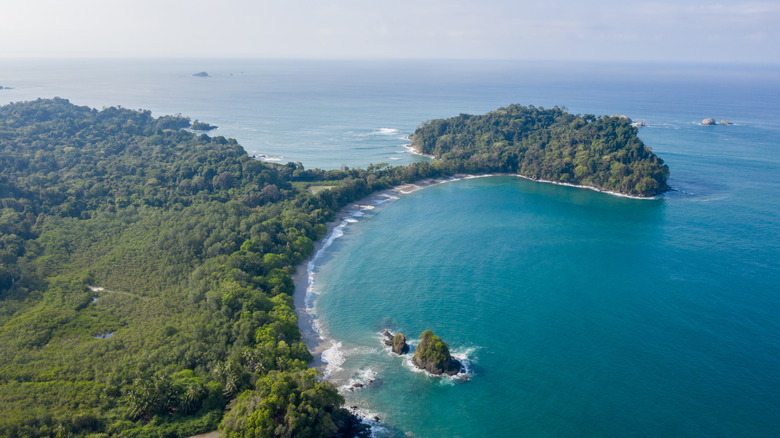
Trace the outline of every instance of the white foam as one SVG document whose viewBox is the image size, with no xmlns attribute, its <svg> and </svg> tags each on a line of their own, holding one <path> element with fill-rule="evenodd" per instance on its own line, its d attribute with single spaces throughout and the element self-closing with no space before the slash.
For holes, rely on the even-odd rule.
<svg viewBox="0 0 780 438">
<path fill-rule="evenodd" d="M 362 389 L 366 387 L 375 381 L 378 375 L 377 372 L 370 368 L 366 368 L 364 369 L 360 369 L 355 376 L 349 379 L 347 383 L 339 388 L 342 392 L 347 391 L 353 391 Z"/>
<path fill-rule="evenodd" d="M 433 159 L 435 159 L 436 158 L 432 155 L 426 154 L 419 152 L 410 144 L 405 144 L 401 146 L 404 148 L 406 153 L 411 153 L 409 154 L 417 155 Z"/>
<path fill-rule="evenodd" d="M 322 353 L 321 357 L 323 362 L 327 364 L 324 373 L 326 377 L 330 376 L 335 371 L 341 370 L 341 366 L 347 360 L 342 349 L 342 345 L 340 342 L 336 342 L 329 348 Z"/>
<path fill-rule="evenodd" d="M 394 128 L 379 128 L 378 131 L 375 131 L 374 134 L 379 135 L 391 135 L 395 134 L 399 132 L 399 130 Z"/>
<path fill-rule="evenodd" d="M 279 162 L 284 160 L 284 157 L 280 156 L 269 156 L 265 154 L 258 154 L 254 157 L 262 161 L 266 161 Z"/>
<path fill-rule="evenodd" d="M 326 332 L 316 315 L 316 304 L 318 296 L 315 285 L 317 264 L 322 256 L 335 240 L 343 236 L 345 228 L 354 223 L 358 222 L 360 218 L 365 216 L 364 211 L 374 209 L 374 205 L 355 205 L 353 209 L 348 211 L 346 216 L 342 220 L 324 239 L 320 247 L 306 265 L 306 273 L 308 281 L 304 298 L 304 310 L 310 317 L 312 330 L 321 339 L 326 340 Z M 330 347 L 321 354 L 321 358 L 326 364 L 325 375 L 329 376 L 335 371 L 340 369 L 346 358 L 340 342 L 333 342 Z"/>
</svg>

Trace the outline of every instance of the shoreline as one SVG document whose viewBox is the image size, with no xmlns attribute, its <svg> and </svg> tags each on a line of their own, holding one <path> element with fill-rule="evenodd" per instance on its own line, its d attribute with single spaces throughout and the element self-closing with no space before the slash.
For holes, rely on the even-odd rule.
<svg viewBox="0 0 780 438">
<path fill-rule="evenodd" d="M 310 289 L 313 283 L 315 263 L 323 250 L 327 248 L 338 237 L 333 233 L 355 221 L 352 217 L 363 216 L 357 212 L 373 209 L 375 205 L 396 199 L 402 195 L 406 195 L 430 186 L 478 176 L 457 175 L 449 178 L 433 178 L 420 180 L 414 183 L 404 184 L 380 191 L 346 205 L 336 212 L 335 219 L 325 224 L 327 229 L 325 236 L 314 243 L 314 250 L 311 256 L 295 266 L 295 273 L 291 276 L 295 286 L 293 296 L 295 312 L 298 318 L 298 326 L 301 333 L 301 340 L 306 346 L 314 359 L 307 365 L 325 373 L 328 362 L 322 358 L 323 353 L 334 346 L 334 341 L 324 338 L 316 326 L 316 316 L 313 312 L 313 307 L 306 306 L 313 293 Z"/>
<path fill-rule="evenodd" d="M 640 200 L 653 200 L 660 199 L 660 196 L 664 193 L 657 195 L 648 197 L 636 196 L 599 188 L 591 186 L 555 181 L 540 179 L 536 179 L 518 174 L 500 174 L 489 175 L 492 176 L 514 176 L 531 181 L 551 184 L 570 187 L 592 190 L 593 191 L 619 197 Z"/>
<path fill-rule="evenodd" d="M 291 275 L 295 286 L 293 296 L 295 311 L 298 318 L 298 326 L 301 333 L 301 340 L 313 356 L 313 360 L 307 365 L 326 373 L 328 362 L 323 357 L 323 353 L 335 346 L 334 342 L 324 337 L 317 327 L 316 321 L 317 317 L 311 302 L 313 291 L 310 290 L 313 283 L 316 262 L 323 250 L 342 234 L 334 235 L 336 231 L 341 229 L 356 221 L 356 217 L 362 216 L 362 211 L 373 209 L 377 205 L 434 185 L 468 179 L 498 176 L 512 176 L 535 182 L 546 183 L 590 190 L 624 198 L 643 200 L 659 199 L 660 195 L 652 197 L 639 197 L 593 187 L 553 181 L 535 179 L 518 174 L 502 173 L 473 175 L 459 174 L 446 178 L 432 178 L 420 180 L 414 183 L 404 184 L 380 191 L 346 205 L 336 212 L 336 218 L 325 224 L 327 229 L 325 236 L 314 243 L 314 250 L 311 256 L 295 266 L 295 273 Z"/>
</svg>

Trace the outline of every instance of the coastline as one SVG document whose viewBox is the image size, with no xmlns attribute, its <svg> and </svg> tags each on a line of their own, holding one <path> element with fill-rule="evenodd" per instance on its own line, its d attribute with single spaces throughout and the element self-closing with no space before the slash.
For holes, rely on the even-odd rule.
<svg viewBox="0 0 780 438">
<path fill-rule="evenodd" d="M 397 186 L 374 193 L 363 199 L 350 203 L 338 211 L 334 220 L 326 223 L 327 232 L 323 238 L 315 242 L 313 254 L 295 267 L 295 272 L 292 277 L 295 286 L 293 295 L 295 310 L 298 320 L 298 326 L 302 336 L 301 339 L 314 357 L 308 365 L 327 374 L 328 361 L 323 358 L 323 353 L 334 347 L 334 342 L 323 336 L 317 326 L 313 305 L 313 293 L 312 287 L 317 260 L 324 250 L 337 238 L 343 234 L 342 229 L 357 220 L 365 210 L 371 210 L 377 205 L 430 186 L 465 179 L 499 176 L 512 176 L 532 181 L 585 189 L 620 197 L 641 200 L 652 200 L 660 197 L 645 197 L 633 196 L 588 186 L 530 178 L 519 174 L 497 173 L 475 175 L 457 174 L 448 178 L 431 178 Z"/>
<path fill-rule="evenodd" d="M 312 286 L 314 279 L 314 271 L 318 259 L 322 253 L 334 240 L 342 235 L 341 230 L 348 225 L 357 221 L 356 218 L 362 216 L 364 211 L 373 209 L 377 205 L 434 185 L 465 179 L 483 177 L 472 175 L 459 174 L 452 177 L 423 179 L 413 183 L 399 185 L 372 194 L 364 198 L 346 205 L 339 210 L 333 220 L 325 224 L 327 229 L 325 236 L 314 243 L 314 250 L 311 256 L 296 266 L 292 278 L 295 286 L 293 296 L 295 311 L 298 318 L 298 326 L 301 333 L 301 341 L 306 345 L 314 359 L 308 365 L 327 374 L 328 361 L 323 358 L 323 353 L 335 346 L 334 342 L 324 337 L 317 326 L 313 305 L 313 293 Z"/>
<path fill-rule="evenodd" d="M 407 184 L 400 185 L 374 193 L 364 198 L 346 205 L 337 212 L 335 219 L 325 224 L 327 229 L 325 236 L 314 243 L 314 250 L 311 256 L 296 266 L 292 278 L 295 286 L 293 296 L 295 311 L 298 318 L 298 326 L 301 333 L 301 341 L 306 345 L 313 357 L 309 366 L 327 373 L 328 360 L 323 359 L 323 353 L 335 346 L 334 342 L 324 337 L 317 327 L 312 300 L 314 275 L 317 260 L 322 253 L 334 240 L 342 235 L 341 230 L 361 216 L 363 211 L 372 209 L 377 205 L 434 185 L 466 179 L 500 176 L 512 176 L 535 182 L 546 183 L 590 190 L 624 198 L 643 200 L 657 200 L 661 195 L 652 197 L 639 197 L 588 186 L 552 181 L 535 179 L 518 174 L 502 173 L 473 175 L 459 174 L 446 178 L 430 178 Z"/>
<path fill-rule="evenodd" d="M 500 176 L 498 175 L 514 176 L 531 181 L 545 183 L 570 187 L 586 189 L 619 197 L 641 200 L 653 200 L 660 199 L 662 194 L 654 196 L 646 197 L 630 195 L 618 192 L 602 189 L 596 187 L 562 182 L 547 180 L 530 178 L 519 174 L 495 174 L 489 176 Z"/>
</svg>

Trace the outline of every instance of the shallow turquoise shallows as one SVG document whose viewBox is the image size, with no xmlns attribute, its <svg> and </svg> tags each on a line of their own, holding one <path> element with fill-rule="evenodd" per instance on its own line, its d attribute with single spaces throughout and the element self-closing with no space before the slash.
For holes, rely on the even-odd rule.
<svg viewBox="0 0 780 438">
<path fill-rule="evenodd" d="M 673 191 L 656 200 L 638 200 L 507 177 L 468 179 L 425 188 L 356 213 L 316 261 L 314 309 L 322 334 L 336 344 L 327 354 L 330 378 L 342 387 L 348 404 L 382 420 L 374 426 L 376 436 L 468 437 L 777 437 L 780 423 L 780 67 L 700 65 L 523 63 L 496 61 L 262 61 L 216 60 L 160 61 L 3 60 L 0 69 L 1 102 L 56 96 L 96 107 L 115 105 L 188 115 L 221 127 L 210 134 L 236 137 L 248 152 L 269 160 L 301 162 L 307 167 L 366 166 L 371 163 L 404 164 L 423 159 L 408 152 L 405 138 L 424 120 L 466 113 L 483 113 L 511 103 L 567 106 L 572 113 L 624 114 L 647 124 L 638 134 L 670 166 Z M 425 329 L 434 329 L 469 366 L 469 381 L 433 377 L 414 371 L 407 360 L 392 355 L 381 344 L 380 329 L 400 330 L 413 340 Z M 734 125 L 700 126 L 707 117 L 730 120 Z M 194 78 L 192 73 L 206 70 L 211 78 Z M 349 392 L 355 382 L 366 386 Z"/>
</svg>

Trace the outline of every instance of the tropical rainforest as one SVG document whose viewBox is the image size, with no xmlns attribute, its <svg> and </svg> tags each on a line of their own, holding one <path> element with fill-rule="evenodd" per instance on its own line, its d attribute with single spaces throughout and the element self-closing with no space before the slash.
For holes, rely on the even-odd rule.
<svg viewBox="0 0 780 438">
<path fill-rule="evenodd" d="M 424 124 L 412 137 L 421 151 L 441 158 L 402 166 L 372 165 L 365 169 L 305 169 L 300 163 L 268 164 L 251 158 L 235 140 L 192 133 L 190 119 L 180 116 L 153 117 L 151 112 L 112 107 L 97 111 L 56 98 L 0 106 L 0 436 L 21 437 L 66 436 L 182 437 L 221 428 L 225 436 L 353 436 L 355 419 L 346 411 L 336 388 L 307 366 L 312 357 L 301 340 L 292 301 L 294 268 L 309 256 L 340 208 L 375 191 L 426 178 L 499 171 L 520 172 L 533 177 L 586 184 L 644 196 L 665 190 L 668 170 L 636 137 L 636 130 L 616 119 L 573 116 L 559 109 L 512 107 L 484 116 L 466 116 Z M 309 190 L 314 186 L 328 186 L 327 190 Z"/>
<path fill-rule="evenodd" d="M 547 109 L 530 106 L 511 105 L 483 115 L 462 114 L 453 118 L 429 121 L 417 129 L 412 137 L 413 145 L 419 152 L 446 160 L 457 160 L 465 170 L 472 172 L 498 172 L 515 173 L 534 179 L 580 185 L 642 197 L 655 196 L 668 190 L 667 181 L 670 169 L 637 136 L 637 129 L 624 117 L 595 116 L 588 114 L 581 116 L 573 115 L 558 107 Z"/>
</svg>

